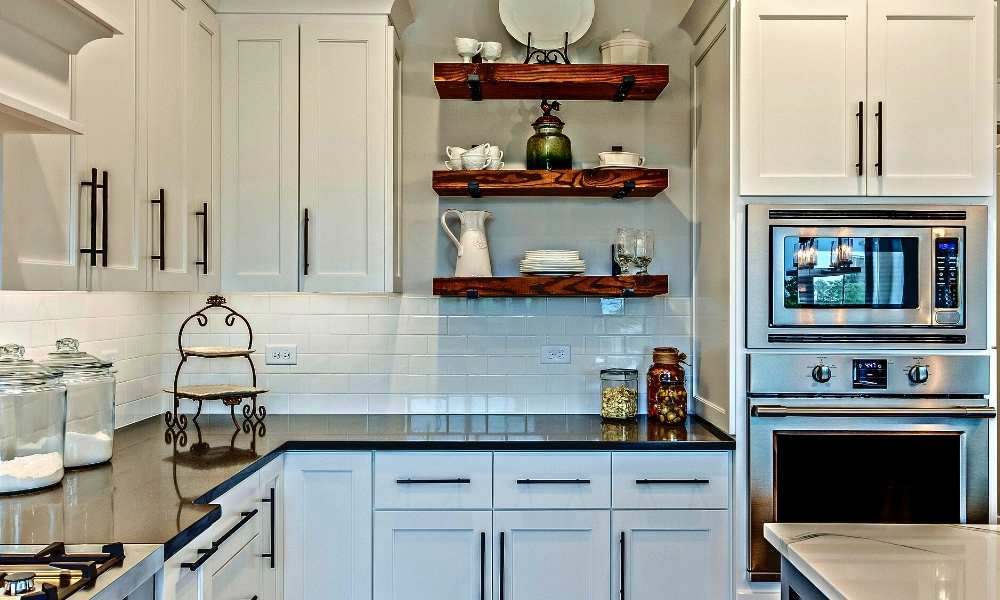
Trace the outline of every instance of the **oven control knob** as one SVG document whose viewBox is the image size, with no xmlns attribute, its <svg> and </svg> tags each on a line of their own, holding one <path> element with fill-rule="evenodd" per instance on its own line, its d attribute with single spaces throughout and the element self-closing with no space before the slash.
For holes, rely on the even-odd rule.
<svg viewBox="0 0 1000 600">
<path fill-rule="evenodd" d="M 812 370 L 812 376 L 813 380 L 819 383 L 828 383 L 832 378 L 832 372 L 829 366 L 820 364 L 815 366 Z"/>
<path fill-rule="evenodd" d="M 929 371 L 927 365 L 912 365 L 908 371 L 908 378 L 911 383 L 916 384 L 923 384 L 927 382 L 929 378 Z"/>
</svg>

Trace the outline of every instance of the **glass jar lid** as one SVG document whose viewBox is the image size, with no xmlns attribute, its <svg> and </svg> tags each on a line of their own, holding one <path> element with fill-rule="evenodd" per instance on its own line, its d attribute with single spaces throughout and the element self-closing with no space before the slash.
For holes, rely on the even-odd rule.
<svg viewBox="0 0 1000 600">
<path fill-rule="evenodd" d="M 16 390 L 23 387 L 44 385 L 54 383 L 63 376 L 61 371 L 38 364 L 31 360 L 25 358 L 25 348 L 17 344 L 0 345 L 0 390 Z"/>
<path fill-rule="evenodd" d="M 56 342 L 56 351 L 49 353 L 48 358 L 43 364 L 67 373 L 76 374 L 99 375 L 107 374 L 112 364 L 80 350 L 78 340 L 73 338 L 62 338 Z"/>
<path fill-rule="evenodd" d="M 633 369 L 616 369 L 607 369 L 601 370 L 600 375 L 601 379 L 607 381 L 629 381 L 638 380 L 638 371 Z"/>
</svg>

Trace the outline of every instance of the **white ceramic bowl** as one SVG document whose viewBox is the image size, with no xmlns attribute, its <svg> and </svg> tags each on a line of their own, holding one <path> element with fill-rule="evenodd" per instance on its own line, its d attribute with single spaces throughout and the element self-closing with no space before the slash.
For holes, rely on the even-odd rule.
<svg viewBox="0 0 1000 600">
<path fill-rule="evenodd" d="M 603 152 L 599 153 L 600 163 L 600 167 L 642 167 L 645 163 L 645 157 L 637 153 L 627 152 L 613 152 Z"/>
<path fill-rule="evenodd" d="M 489 162 L 489 157 L 485 154 L 476 154 L 468 151 L 467 153 L 463 154 L 461 160 L 463 168 L 467 170 L 476 170 L 483 169 Z"/>
</svg>

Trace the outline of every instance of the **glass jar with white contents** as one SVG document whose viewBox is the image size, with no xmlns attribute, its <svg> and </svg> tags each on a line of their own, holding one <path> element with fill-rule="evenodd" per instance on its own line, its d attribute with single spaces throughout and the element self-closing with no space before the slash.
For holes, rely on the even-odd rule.
<svg viewBox="0 0 1000 600">
<path fill-rule="evenodd" d="M 57 341 L 55 352 L 50 353 L 44 364 L 63 373 L 63 381 L 67 389 L 67 408 L 65 454 L 65 466 L 69 468 L 89 466 L 106 462 L 111 459 L 113 446 L 116 380 L 111 370 L 112 364 L 80 350 L 78 339 L 64 338 Z"/>
<path fill-rule="evenodd" d="M 23 346 L 12 344 L 0 347 L 0 494 L 9 494 L 39 489 L 60 483 L 64 474 L 64 450 L 66 411 L 66 386 L 62 383 L 60 372 L 25 359 Z"/>
</svg>

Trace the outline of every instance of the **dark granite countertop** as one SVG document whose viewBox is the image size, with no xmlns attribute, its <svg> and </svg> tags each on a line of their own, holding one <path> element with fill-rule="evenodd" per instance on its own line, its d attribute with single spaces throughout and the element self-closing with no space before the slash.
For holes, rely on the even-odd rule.
<svg viewBox="0 0 1000 600">
<path fill-rule="evenodd" d="M 732 450 L 735 440 L 694 417 L 681 427 L 666 427 L 641 417 L 635 424 L 606 425 L 595 415 L 268 415 L 263 432 L 236 430 L 228 415 L 202 415 L 197 428 L 189 424 L 187 444 L 181 446 L 177 440 L 168 441 L 162 417 L 154 417 L 116 431 L 113 462 L 94 468 L 69 472 L 60 486 L 30 494 L 0 497 L 0 544 L 46 544 L 55 540 L 70 543 L 103 543 L 112 542 L 165 544 L 165 557 L 169 557 L 219 518 L 219 509 L 210 502 L 284 451 L 369 450 Z"/>
</svg>

